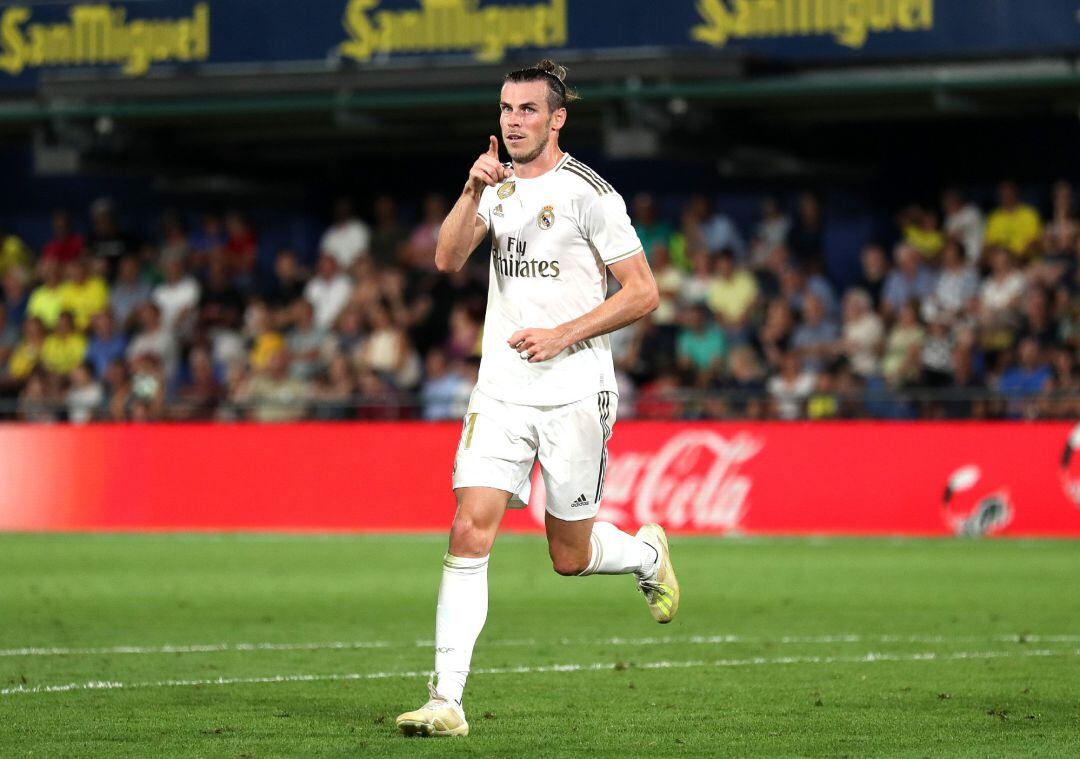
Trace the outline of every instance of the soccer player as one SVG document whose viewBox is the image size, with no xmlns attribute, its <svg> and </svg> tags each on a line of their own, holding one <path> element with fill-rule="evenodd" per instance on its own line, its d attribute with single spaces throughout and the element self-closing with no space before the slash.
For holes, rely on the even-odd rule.
<svg viewBox="0 0 1080 759">
<path fill-rule="evenodd" d="M 401 714 L 395 722 L 405 734 L 431 736 L 467 735 L 469 728 L 460 704 L 474 646 L 485 622 L 488 607 L 487 560 L 502 518 L 511 501 L 527 502 L 533 465 L 539 458 L 547 494 L 545 522 L 551 560 L 559 575 L 634 574 L 655 620 L 669 623 L 678 610 L 679 588 L 671 563 L 666 535 L 658 524 L 645 525 L 633 537 L 609 523 L 595 521 L 603 493 L 607 444 L 616 416 L 617 390 L 608 333 L 635 322 L 657 308 L 657 287 L 620 195 L 597 173 L 559 148 L 558 137 L 567 119 L 566 103 L 576 97 L 564 84 L 565 69 L 546 59 L 505 76 L 499 105 L 501 135 L 512 162 L 499 163 L 497 137 L 491 136 L 488 150 L 475 161 L 461 195 L 439 231 L 435 265 L 443 272 L 459 271 L 481 240 L 491 235 L 490 281 L 479 377 L 465 419 L 454 466 L 453 483 L 457 504 L 437 602 L 435 676 L 428 684 L 430 700 L 418 710 Z M 605 301 L 608 268 L 622 288 Z"/>
</svg>

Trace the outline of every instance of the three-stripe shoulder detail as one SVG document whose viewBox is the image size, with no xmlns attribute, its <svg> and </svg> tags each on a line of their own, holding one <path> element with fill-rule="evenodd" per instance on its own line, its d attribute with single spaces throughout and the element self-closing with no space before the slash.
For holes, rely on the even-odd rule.
<svg viewBox="0 0 1080 759">
<path fill-rule="evenodd" d="M 594 171 L 586 165 L 570 157 L 560 168 L 577 176 L 590 185 L 596 191 L 598 195 L 603 195 L 615 192 L 614 188 Z"/>
</svg>

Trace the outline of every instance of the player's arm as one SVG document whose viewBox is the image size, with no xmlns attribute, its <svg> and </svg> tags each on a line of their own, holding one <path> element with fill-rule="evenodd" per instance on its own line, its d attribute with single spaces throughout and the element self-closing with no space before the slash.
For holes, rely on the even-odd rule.
<svg viewBox="0 0 1080 759">
<path fill-rule="evenodd" d="M 621 289 L 594 309 L 578 318 L 552 329 L 529 328 L 517 331 L 508 340 L 509 345 L 532 363 L 551 359 L 573 344 L 617 330 L 638 320 L 656 309 L 659 303 L 658 289 L 644 253 L 640 252 L 610 265 L 609 269 L 621 285 Z"/>
<path fill-rule="evenodd" d="M 455 272 L 462 268 L 471 253 L 488 233 L 487 223 L 477 214 L 484 187 L 497 185 L 513 173 L 499 162 L 497 138 L 493 135 L 489 139 L 489 149 L 475 161 L 461 195 L 440 228 L 435 255 L 435 262 L 438 270 L 444 272 Z"/>
</svg>

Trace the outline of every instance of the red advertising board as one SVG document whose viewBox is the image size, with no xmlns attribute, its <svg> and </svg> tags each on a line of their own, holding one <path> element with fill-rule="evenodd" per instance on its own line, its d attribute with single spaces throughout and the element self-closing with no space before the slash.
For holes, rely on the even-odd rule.
<svg viewBox="0 0 1080 759">
<path fill-rule="evenodd" d="M 612 440 L 600 517 L 628 529 L 656 520 L 675 531 L 691 533 L 944 535 L 958 533 L 1080 537 L 1080 452 L 1074 458 L 1069 440 L 1080 446 L 1080 428 L 1068 423 L 834 423 L 690 424 L 619 422 Z M 461 425 L 451 423 L 286 424 L 282 425 L 0 426 L 0 530 L 234 530 L 441 531 L 448 528 L 455 508 L 449 478 Z M 542 530 L 545 494 L 538 470 L 528 508 L 508 513 L 503 526 L 518 531 Z"/>
</svg>

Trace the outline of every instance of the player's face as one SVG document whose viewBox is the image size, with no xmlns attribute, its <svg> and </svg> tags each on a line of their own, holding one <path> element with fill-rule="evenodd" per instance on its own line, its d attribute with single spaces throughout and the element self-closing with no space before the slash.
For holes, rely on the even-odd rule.
<svg viewBox="0 0 1080 759">
<path fill-rule="evenodd" d="M 502 89 L 500 104 L 500 123 L 503 140 L 512 159 L 517 163 L 529 163 L 538 157 L 548 145 L 552 135 L 561 124 L 562 119 L 557 117 L 565 112 L 564 108 L 552 114 L 547 101 L 548 86 L 543 81 L 531 82 L 507 82 Z"/>
</svg>

